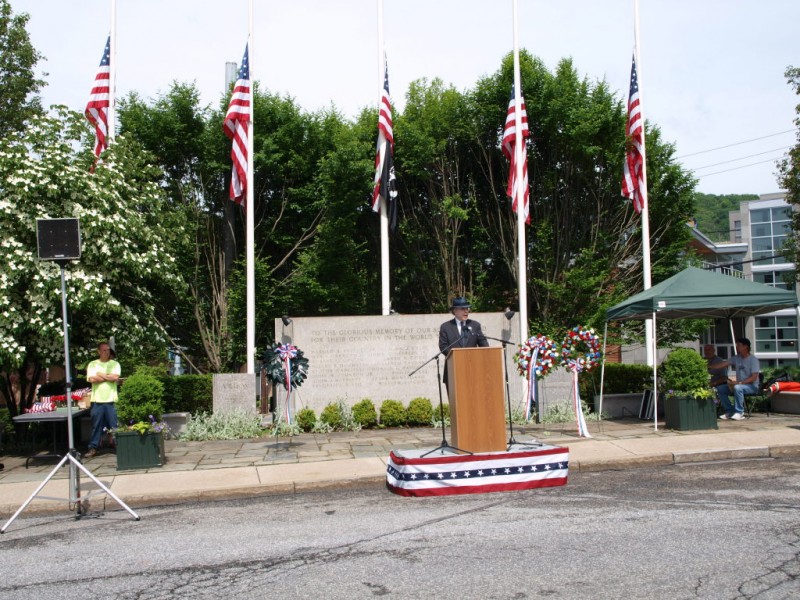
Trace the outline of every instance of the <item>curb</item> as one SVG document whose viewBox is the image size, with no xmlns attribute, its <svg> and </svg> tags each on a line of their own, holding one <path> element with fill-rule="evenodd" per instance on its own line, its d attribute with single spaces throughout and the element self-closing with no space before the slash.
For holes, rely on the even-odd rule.
<svg viewBox="0 0 800 600">
<path fill-rule="evenodd" d="M 385 487 L 385 475 L 365 475 L 342 479 L 335 479 L 312 481 L 298 481 L 286 483 L 272 483 L 207 490 L 191 490 L 161 494 L 157 493 L 129 495 L 120 498 L 131 508 L 141 508 L 176 505 L 195 502 L 209 502 L 284 495 L 287 496 L 336 490 L 376 489 Z M 571 461 L 570 468 L 575 472 L 587 473 L 638 468 L 645 468 L 729 460 L 800 457 L 800 445 L 679 452 L 675 453 L 668 452 L 612 459 Z M 66 499 L 57 503 L 31 503 L 21 515 L 46 515 L 63 513 L 72 510 Z M 119 511 L 123 509 L 111 496 L 99 496 L 88 499 L 87 512 Z M 11 516 L 19 509 L 19 505 L 0 504 L 0 514 Z"/>
</svg>

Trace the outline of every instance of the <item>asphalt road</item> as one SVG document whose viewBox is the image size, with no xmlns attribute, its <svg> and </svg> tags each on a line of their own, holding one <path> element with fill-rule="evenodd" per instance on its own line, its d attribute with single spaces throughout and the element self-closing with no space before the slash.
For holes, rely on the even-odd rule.
<svg viewBox="0 0 800 600">
<path fill-rule="evenodd" d="M 138 523 L 122 510 L 76 521 L 69 516 L 18 519 L 0 539 L 0 598 L 18 599 L 81 598 L 159 599 L 164 598 L 352 598 L 521 599 L 649 598 L 800 599 L 800 459 L 766 459 L 572 475 L 564 488 L 456 497 L 418 499 L 397 497 L 384 490 L 347 491 L 144 509 Z"/>
</svg>

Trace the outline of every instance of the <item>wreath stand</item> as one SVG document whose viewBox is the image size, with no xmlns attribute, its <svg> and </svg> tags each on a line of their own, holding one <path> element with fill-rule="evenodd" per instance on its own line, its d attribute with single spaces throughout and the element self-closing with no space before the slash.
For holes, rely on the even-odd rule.
<svg viewBox="0 0 800 600">
<path fill-rule="evenodd" d="M 293 393 L 299 393 L 298 389 L 307 376 L 308 366 L 308 361 L 301 350 L 292 344 L 288 343 L 283 344 L 275 342 L 265 357 L 262 367 L 273 391 L 275 402 L 273 414 L 273 427 L 277 428 L 284 421 L 288 426 L 292 426 L 293 402 Z M 278 384 L 282 384 L 287 393 L 285 399 L 282 403 L 278 398 Z M 293 435 L 287 435 L 289 440 L 285 448 L 291 448 Z M 276 451 L 280 446 L 279 435 L 276 434 Z"/>
<path fill-rule="evenodd" d="M 76 520 L 86 515 L 84 504 L 92 492 L 81 499 L 80 480 L 80 471 L 88 477 L 104 492 L 110 496 L 138 522 L 141 518 L 80 462 L 79 457 L 74 445 L 74 437 L 72 413 L 71 380 L 67 310 L 67 302 L 65 278 L 65 267 L 67 260 L 59 260 L 61 275 L 62 316 L 63 328 L 65 363 L 65 379 L 68 416 L 67 420 L 68 440 L 68 451 L 62 459 L 44 480 L 6 523 L 0 529 L 1 535 L 39 494 L 45 486 L 63 466 L 69 463 L 69 496 L 68 501 L 76 507 Z M 42 499 L 57 500 L 64 500 L 61 498 L 51 498 L 42 496 Z"/>
</svg>

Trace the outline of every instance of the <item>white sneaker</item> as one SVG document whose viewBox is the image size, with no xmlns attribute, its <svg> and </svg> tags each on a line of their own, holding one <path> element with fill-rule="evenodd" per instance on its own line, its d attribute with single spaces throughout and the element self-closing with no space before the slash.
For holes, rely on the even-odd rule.
<svg viewBox="0 0 800 600">
<path fill-rule="evenodd" d="M 731 417 L 726 414 L 722 413 L 718 418 L 718 419 L 723 420 L 727 420 L 731 418 Z"/>
<path fill-rule="evenodd" d="M 734 413 L 730 418 L 730 419 L 735 420 L 743 420 L 744 418 L 743 414 L 736 412 L 738 413 Z"/>
</svg>

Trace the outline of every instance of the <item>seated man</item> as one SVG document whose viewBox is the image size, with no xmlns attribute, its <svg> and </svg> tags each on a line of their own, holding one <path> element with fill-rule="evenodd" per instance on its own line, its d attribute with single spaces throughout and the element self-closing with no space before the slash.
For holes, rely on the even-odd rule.
<svg viewBox="0 0 800 600">
<path fill-rule="evenodd" d="M 731 378 L 727 383 L 716 387 L 719 400 L 724 412 L 719 418 L 724 419 L 740 420 L 744 418 L 744 395 L 758 393 L 759 375 L 760 369 L 758 359 L 750 353 L 751 343 L 747 338 L 738 338 L 735 343 L 737 354 L 728 361 L 724 361 L 715 365 L 716 368 L 726 368 L 732 365 L 736 374 L 735 378 Z M 730 394 L 734 394 L 734 405 L 731 405 L 729 398 Z"/>
<path fill-rule="evenodd" d="M 726 362 L 720 357 L 716 355 L 715 345 L 711 344 L 705 344 L 703 350 L 704 357 L 707 362 L 707 370 L 710 376 L 709 384 L 713 389 L 723 384 L 727 385 L 728 375 L 728 370 L 726 366 L 719 367 Z"/>
</svg>

